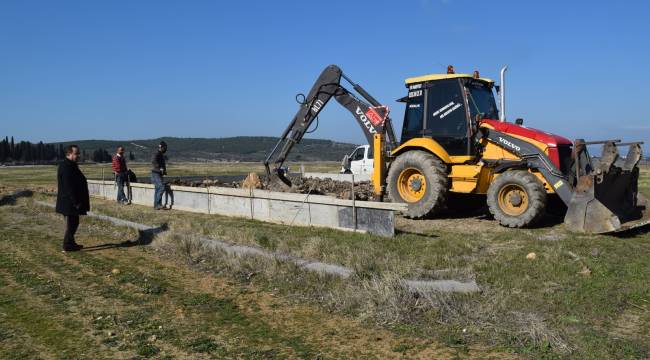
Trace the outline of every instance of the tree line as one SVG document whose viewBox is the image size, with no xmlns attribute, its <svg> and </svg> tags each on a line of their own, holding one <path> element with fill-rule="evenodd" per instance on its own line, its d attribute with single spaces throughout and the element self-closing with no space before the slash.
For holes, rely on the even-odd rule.
<svg viewBox="0 0 650 360">
<path fill-rule="evenodd" d="M 63 159 L 65 157 L 63 145 L 46 144 L 41 141 L 36 144 L 26 141 L 15 142 L 13 137 L 10 138 L 6 137 L 0 142 L 0 162 L 11 162 L 34 163 L 45 163 Z"/>
<path fill-rule="evenodd" d="M 64 144 L 46 144 L 41 141 L 37 143 L 33 143 L 26 141 L 15 142 L 13 137 L 5 137 L 0 143 L 0 163 L 8 163 L 6 162 L 21 163 L 45 164 L 63 160 L 65 156 Z M 105 149 L 99 148 L 92 152 L 91 158 L 88 158 L 86 150 L 82 150 L 81 161 L 106 162 L 112 162 L 112 155 Z M 133 152 L 129 152 L 129 159 L 134 160 Z"/>
</svg>

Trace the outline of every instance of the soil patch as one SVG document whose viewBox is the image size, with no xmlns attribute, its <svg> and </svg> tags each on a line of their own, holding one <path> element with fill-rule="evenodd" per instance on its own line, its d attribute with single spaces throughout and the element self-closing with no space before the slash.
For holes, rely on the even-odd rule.
<svg viewBox="0 0 650 360">
<path fill-rule="evenodd" d="M 353 186 L 350 182 L 339 181 L 330 179 L 324 179 L 304 178 L 297 176 L 293 176 L 289 178 L 291 182 L 291 186 L 280 185 L 262 177 L 258 187 L 265 190 L 279 191 L 286 192 L 330 196 L 342 199 L 353 199 L 363 201 L 373 201 L 376 199 L 371 182 L 362 182 L 358 183 Z M 246 187 L 245 180 L 242 176 L 240 180 L 212 178 L 214 179 L 197 179 L 179 178 L 173 179 L 168 182 L 171 185 L 195 187 L 206 187 L 213 186 L 231 188 L 242 188 Z"/>
</svg>

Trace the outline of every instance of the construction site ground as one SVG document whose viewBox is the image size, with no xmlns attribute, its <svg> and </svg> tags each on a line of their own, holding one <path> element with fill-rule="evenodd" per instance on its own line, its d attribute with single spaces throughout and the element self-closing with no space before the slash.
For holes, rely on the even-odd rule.
<svg viewBox="0 0 650 360">
<path fill-rule="evenodd" d="M 290 227 L 235 218 L 171 211 L 157 212 L 145 206 L 120 206 L 110 201 L 92 199 L 92 211 L 165 229 L 156 235 L 143 234 L 96 219 L 83 218 L 77 239 L 92 250 L 63 255 L 59 250 L 64 221 L 50 209 L 33 203 L 35 199 L 53 203 L 55 167 L 0 168 L 0 358 L 325 358 L 615 358 L 650 358 L 650 234 L 644 229 L 619 236 L 591 236 L 570 234 L 563 229 L 560 216 L 550 216 L 538 228 L 514 230 L 498 226 L 476 202 L 469 213 L 452 208 L 439 219 L 413 220 L 398 217 L 395 239 L 323 229 Z M 250 257 L 234 257 L 201 248 L 195 240 L 200 235 L 349 267 L 355 272 L 348 280 L 308 273 L 291 264 Z M 401 284 L 401 278 L 476 280 L 483 291 L 476 294 L 409 293 Z M 208 165 L 184 164 L 169 166 L 170 176 L 238 175 L 262 171 L 257 164 Z M 81 166 L 84 172 L 95 179 L 111 173 L 108 165 Z M 642 192 L 650 196 L 650 172 L 644 167 L 639 185 Z M 333 169 L 336 164 L 313 164 L 320 171 Z M 138 175 L 147 176 L 145 164 L 134 166 Z M 11 195 L 22 189 L 31 189 L 34 194 Z"/>
<path fill-rule="evenodd" d="M 323 179 L 303 177 L 299 174 L 297 174 L 286 177 L 289 183 L 285 183 L 275 177 L 268 177 L 264 174 L 251 173 L 246 175 L 230 175 L 205 177 L 195 176 L 182 176 L 170 178 L 167 182 L 172 185 L 194 187 L 215 187 L 238 188 L 251 188 L 274 191 L 319 195 L 326 195 L 341 199 L 352 199 L 353 197 L 357 200 L 368 201 L 374 201 L 376 197 L 371 183 L 367 181 L 356 183 L 353 187 L 350 182 L 340 181 L 329 179 Z M 144 182 L 148 182 L 147 178 Z"/>
</svg>

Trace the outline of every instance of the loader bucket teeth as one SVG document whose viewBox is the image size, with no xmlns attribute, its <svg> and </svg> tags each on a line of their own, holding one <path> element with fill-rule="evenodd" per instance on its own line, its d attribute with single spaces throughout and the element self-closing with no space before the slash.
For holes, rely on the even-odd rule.
<svg viewBox="0 0 650 360">
<path fill-rule="evenodd" d="M 565 217 L 565 225 L 570 231 L 596 234 L 623 231 L 650 223 L 650 213 L 647 209 L 648 203 L 646 199 L 638 193 L 638 184 L 639 170 L 637 165 L 641 156 L 641 146 L 637 143 L 630 144 L 630 149 L 622 167 L 617 166 L 618 153 L 617 146 L 612 142 L 607 142 L 604 147 L 602 156 L 594 172 L 579 177 Z"/>
<path fill-rule="evenodd" d="M 617 148 L 614 143 L 610 141 L 606 143 L 603 147 L 601 158 L 598 167 L 599 170 L 604 173 L 609 171 L 618 158 L 618 152 Z"/>
<path fill-rule="evenodd" d="M 641 147 L 639 143 L 635 143 L 630 145 L 630 146 L 623 168 L 624 171 L 632 171 L 637 165 L 641 158 Z"/>
</svg>

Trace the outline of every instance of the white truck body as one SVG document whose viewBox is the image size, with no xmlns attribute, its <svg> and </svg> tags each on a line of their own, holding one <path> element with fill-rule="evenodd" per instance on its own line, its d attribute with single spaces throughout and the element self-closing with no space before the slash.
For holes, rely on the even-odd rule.
<svg viewBox="0 0 650 360">
<path fill-rule="evenodd" d="M 372 151 L 370 145 L 362 145 L 355 148 L 353 152 L 346 157 L 349 159 L 349 169 L 346 169 L 345 165 L 346 161 L 344 161 L 344 164 L 341 169 L 341 173 L 351 173 L 355 175 L 365 175 L 370 176 L 372 175 L 374 162 Z"/>
</svg>

